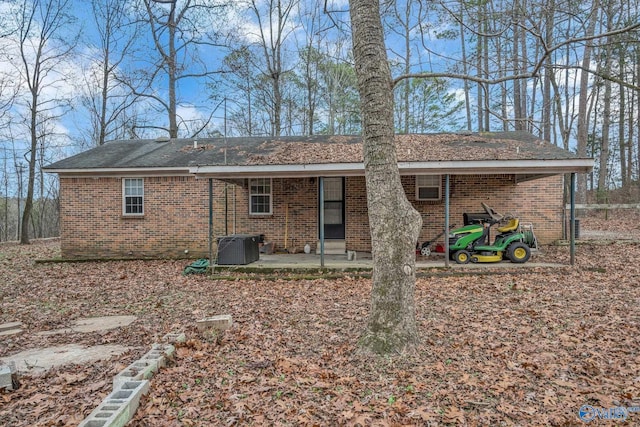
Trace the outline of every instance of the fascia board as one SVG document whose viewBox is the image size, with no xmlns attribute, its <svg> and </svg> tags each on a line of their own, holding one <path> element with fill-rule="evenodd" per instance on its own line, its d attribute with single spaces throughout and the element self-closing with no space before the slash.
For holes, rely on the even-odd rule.
<svg viewBox="0 0 640 427">
<path fill-rule="evenodd" d="M 544 174 L 583 173 L 590 172 L 593 168 L 593 159 L 568 159 L 564 160 L 517 160 L 503 161 L 497 160 L 475 161 L 402 162 L 397 163 L 401 174 L 451 174 L 464 175 L 487 174 Z M 199 177 L 227 178 L 240 177 L 284 177 L 335 176 L 364 176 L 364 163 L 329 163 L 327 164 L 287 165 L 243 165 L 199 166 L 190 168 L 189 172 Z"/>
</svg>

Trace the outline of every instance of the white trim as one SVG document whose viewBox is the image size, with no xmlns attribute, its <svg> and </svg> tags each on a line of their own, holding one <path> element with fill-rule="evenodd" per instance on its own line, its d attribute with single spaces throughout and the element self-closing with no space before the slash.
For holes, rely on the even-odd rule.
<svg viewBox="0 0 640 427">
<path fill-rule="evenodd" d="M 464 175 L 487 174 L 545 174 L 586 173 L 592 170 L 594 163 L 593 159 L 565 159 L 563 160 L 496 160 L 462 161 L 406 162 L 399 162 L 398 166 L 401 174 L 406 175 L 429 174 L 451 174 Z M 326 164 L 284 165 L 242 165 L 196 166 L 189 168 L 189 172 L 196 175 L 217 178 L 250 177 L 261 177 L 268 176 L 285 178 L 290 177 L 331 176 L 364 176 L 364 163 L 328 163 Z"/>
<path fill-rule="evenodd" d="M 140 217 L 144 216 L 145 212 L 145 191 L 144 178 L 138 177 L 122 177 L 122 215 L 126 217 Z M 127 213 L 126 210 L 127 203 L 126 202 L 126 197 L 138 197 L 136 196 L 126 196 L 126 184 L 127 180 L 137 180 L 141 181 L 142 185 L 142 212 L 138 213 Z"/>
<path fill-rule="evenodd" d="M 78 177 L 84 177 L 88 176 L 95 177 L 117 177 L 121 178 L 125 177 L 129 177 L 133 175 L 138 175 L 147 177 L 158 176 L 188 176 L 192 175 L 188 167 L 162 168 L 155 168 L 142 167 L 138 168 L 110 168 L 64 169 L 42 169 L 47 173 L 57 173 L 65 176 Z"/>
<path fill-rule="evenodd" d="M 248 179 L 248 198 L 249 196 L 248 204 L 249 216 L 260 216 L 273 215 L 273 181 L 271 178 L 261 177 L 256 177 Z M 269 182 L 269 193 L 256 193 L 255 196 L 269 196 L 269 212 L 252 212 L 252 202 L 251 198 L 255 195 L 251 192 L 251 181 L 254 180 L 259 180 L 257 179 L 268 180 Z"/>
<path fill-rule="evenodd" d="M 279 178 L 321 176 L 363 176 L 365 171 L 363 162 L 353 163 L 291 164 L 279 165 L 208 165 L 162 168 L 107 168 L 85 169 L 44 169 L 48 173 L 57 173 L 67 177 L 90 177 L 159 176 L 188 176 L 220 178 L 245 178 L 270 176 Z M 486 174 L 544 174 L 587 173 L 593 170 L 594 159 L 578 159 L 542 160 L 495 160 L 399 162 L 398 166 L 401 174 L 406 175 L 429 174 L 452 174 L 463 175 Z"/>
</svg>

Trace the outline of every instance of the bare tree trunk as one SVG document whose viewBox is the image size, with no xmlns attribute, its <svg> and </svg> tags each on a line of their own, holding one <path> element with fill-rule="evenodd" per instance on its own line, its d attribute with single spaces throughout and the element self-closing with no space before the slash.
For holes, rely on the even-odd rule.
<svg viewBox="0 0 640 427">
<path fill-rule="evenodd" d="M 580 73 L 580 89 L 578 103 L 577 132 L 577 156 L 583 158 L 587 157 L 588 133 L 588 127 L 589 123 L 587 114 L 588 92 L 589 75 L 588 70 L 590 66 L 592 49 L 593 49 L 593 42 L 589 41 L 585 44 L 582 59 L 582 69 Z M 590 38 L 594 34 L 599 15 L 598 11 L 600 4 L 599 0 L 594 0 L 591 17 L 589 21 L 585 36 Z M 576 201 L 583 204 L 586 200 L 587 187 L 586 189 L 587 178 L 585 174 L 578 174 L 577 184 Z"/>
<path fill-rule="evenodd" d="M 484 91 L 484 128 L 488 133 L 490 130 L 490 117 L 491 113 L 490 96 L 490 87 L 487 83 L 483 85 Z M 488 79 L 490 74 L 489 59 L 489 37 L 485 35 L 482 39 L 483 46 L 482 51 L 484 77 Z M 488 34 L 489 32 L 489 19 L 488 2 L 483 2 L 483 14 L 482 27 L 484 32 Z"/>
<path fill-rule="evenodd" d="M 68 0 L 31 0 L 22 2 L 17 31 L 20 64 L 15 66 L 25 83 L 28 93 L 27 106 L 29 113 L 27 124 L 29 132 L 29 144 L 27 154 L 28 170 L 27 193 L 20 226 L 20 243 L 29 244 L 29 227 L 32 215 L 38 151 L 38 129 L 46 129 L 46 123 L 58 118 L 53 111 L 52 104 L 64 110 L 66 102 L 63 98 L 46 98 L 45 89 L 55 86 L 59 81 L 48 81 L 47 79 L 53 72 L 69 55 L 76 45 L 77 38 L 68 38 L 63 41 L 68 44 L 59 43 L 60 50 L 49 48 L 53 43 L 57 43 L 63 29 L 67 29 L 73 20 L 66 12 L 70 6 Z"/>
<path fill-rule="evenodd" d="M 619 84 L 618 91 L 619 89 L 619 102 L 620 106 L 619 111 L 619 124 L 618 128 L 619 140 L 619 161 L 622 187 L 623 187 L 625 191 L 628 191 L 629 178 L 627 169 L 626 148 L 626 138 L 625 134 L 626 124 L 626 92 L 623 85 Z M 620 80 L 623 82 L 626 65 L 625 56 L 625 52 L 620 52 Z M 624 50 L 621 47 L 620 50 Z"/>
<path fill-rule="evenodd" d="M 552 80 L 554 79 L 552 58 L 550 55 L 545 62 L 543 85 L 542 116 L 542 136 L 544 140 L 551 141 L 551 112 L 553 107 L 551 97 Z M 552 45 L 553 41 L 554 22 L 555 12 L 555 0 L 547 0 L 545 15 L 545 44 L 547 47 Z"/>
<path fill-rule="evenodd" d="M 477 108 L 478 132 L 488 131 L 489 130 L 484 128 L 484 97 L 485 95 L 483 83 L 477 83 Z M 477 77 L 482 78 L 486 75 L 483 72 L 483 60 L 482 62 L 483 49 L 482 36 L 478 34 L 476 44 L 476 59 Z M 478 5 L 478 23 L 483 22 L 483 13 L 480 5 Z"/>
<path fill-rule="evenodd" d="M 465 103 L 466 125 L 466 130 L 471 131 L 472 129 L 471 107 L 470 104 L 470 89 L 468 80 L 464 78 L 463 82 Z M 464 27 L 461 19 L 459 27 L 460 31 L 461 47 L 462 58 L 463 74 L 466 75 L 468 74 L 468 69 L 465 38 Z"/>
<path fill-rule="evenodd" d="M 597 188 L 599 193 L 606 192 L 608 188 L 608 183 L 610 148 L 609 138 L 610 140 L 611 110 L 611 95 L 612 89 L 610 80 L 606 79 L 604 82 L 603 109 L 603 113 L 602 134 L 600 150 Z"/>
<path fill-rule="evenodd" d="M 177 138 L 178 136 L 176 87 L 177 83 L 177 66 L 176 61 L 177 57 L 176 44 L 176 32 L 177 26 L 175 18 L 176 8 L 176 2 L 172 2 L 169 14 L 167 24 L 169 34 L 168 41 L 168 55 L 165 59 L 167 64 L 168 92 L 168 104 L 169 136 L 172 138 Z"/>
<path fill-rule="evenodd" d="M 407 200 L 400 179 L 394 142 L 393 99 L 391 75 L 386 54 L 378 0 L 350 0 L 350 10 L 353 40 L 353 48 L 361 105 L 364 133 L 364 158 L 369 218 L 372 242 L 373 270 L 373 284 L 370 315 L 361 342 L 364 349 L 380 354 L 400 352 L 414 345 L 418 339 L 415 315 L 415 246 L 422 223 L 420 216 Z"/>
<path fill-rule="evenodd" d="M 269 0 L 267 12 L 269 21 L 269 25 L 263 28 L 263 20 L 257 0 L 251 0 L 251 7 L 258 21 L 261 47 L 264 53 L 266 68 L 265 76 L 270 80 L 271 88 L 271 136 L 280 136 L 281 132 L 282 96 L 281 84 L 284 71 L 283 67 L 282 48 L 288 33 L 287 25 L 290 14 L 297 0 L 288 0 L 284 2 L 281 0 Z M 269 35 L 265 34 L 265 29 L 269 31 Z"/>
</svg>

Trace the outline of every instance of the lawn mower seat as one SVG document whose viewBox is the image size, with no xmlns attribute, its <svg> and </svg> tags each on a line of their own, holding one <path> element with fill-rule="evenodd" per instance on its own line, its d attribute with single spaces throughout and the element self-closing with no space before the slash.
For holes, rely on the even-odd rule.
<svg viewBox="0 0 640 427">
<path fill-rule="evenodd" d="M 515 218 L 511 218 L 507 224 L 501 227 L 498 227 L 497 230 L 501 233 L 506 233 L 514 231 L 516 231 L 519 225 L 519 219 Z"/>
</svg>

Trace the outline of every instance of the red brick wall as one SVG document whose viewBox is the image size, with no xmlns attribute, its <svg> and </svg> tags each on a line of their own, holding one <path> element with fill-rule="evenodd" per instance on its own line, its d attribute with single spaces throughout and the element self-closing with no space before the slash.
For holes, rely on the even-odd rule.
<svg viewBox="0 0 640 427">
<path fill-rule="evenodd" d="M 68 258 L 93 256 L 108 257 L 179 257 L 183 256 L 198 257 L 208 255 L 209 210 L 208 205 L 208 179 L 196 179 L 192 177 L 144 177 L 144 218 L 131 218 L 122 216 L 122 178 L 60 178 L 62 254 Z M 239 233 L 262 234 L 279 249 L 286 248 L 301 250 L 307 242 L 314 251 L 318 238 L 318 178 L 272 179 L 273 215 L 248 216 L 247 179 L 225 185 L 222 181 L 213 180 L 214 207 L 213 220 L 215 237 Z M 538 239 L 545 244 L 562 237 L 562 176 L 557 176 L 516 184 L 512 175 L 451 176 L 450 222 L 461 227 L 463 212 L 482 212 L 481 202 L 485 202 L 499 212 L 518 214 L 522 222 L 533 222 Z M 346 177 L 346 245 L 349 250 L 370 251 L 369 230 L 364 177 Z M 415 176 L 402 176 L 406 194 L 423 216 L 423 226 L 419 241 L 431 240 L 444 227 L 444 201 L 430 202 L 415 201 Z"/>
<path fill-rule="evenodd" d="M 196 180 L 191 177 L 144 177 L 144 217 L 126 217 L 122 215 L 122 178 L 66 178 L 60 177 L 61 217 L 61 247 L 63 257 L 176 257 L 185 256 L 184 250 L 188 250 L 190 255 L 200 256 L 208 252 L 208 193 L 206 180 Z"/>
</svg>

